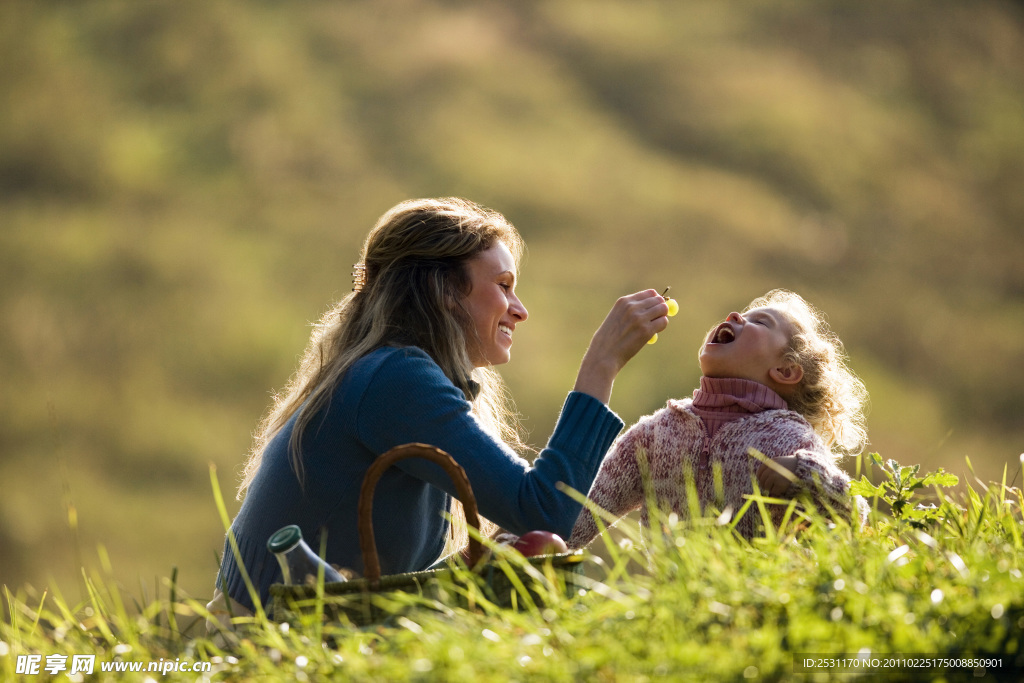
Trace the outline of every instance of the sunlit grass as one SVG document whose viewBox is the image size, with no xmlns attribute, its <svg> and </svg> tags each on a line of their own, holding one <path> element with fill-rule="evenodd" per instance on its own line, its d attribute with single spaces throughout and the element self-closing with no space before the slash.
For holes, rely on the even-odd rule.
<svg viewBox="0 0 1024 683">
<path fill-rule="evenodd" d="M 334 675 L 347 680 L 472 679 L 632 680 L 663 675 L 703 679 L 812 680 L 794 669 L 794 659 L 806 654 L 931 654 L 1000 657 L 1004 671 L 988 673 L 1010 680 L 1023 669 L 1021 634 L 1024 630 L 1024 543 L 1021 532 L 1021 490 L 1007 481 L 966 486 L 962 494 L 945 488 L 952 481 L 943 473 L 924 474 L 877 458 L 871 469 L 876 483 L 863 479 L 858 487 L 877 487 L 871 518 L 864 530 L 794 510 L 788 523 L 749 544 L 733 534 L 730 515 L 713 514 L 690 521 L 655 513 L 654 534 L 627 523 L 595 542 L 607 552 L 589 557 L 585 591 L 564 588 L 556 576 L 501 551 L 493 562 L 523 583 L 515 588 L 517 610 L 497 607 L 484 582 L 463 567 L 456 567 L 431 596 L 389 592 L 374 599 L 386 616 L 369 625 L 318 619 L 324 605 L 316 598 L 285 622 L 272 621 L 272 608 L 228 631 L 206 636 L 204 600 L 182 594 L 173 575 L 153 594 L 117 585 L 102 548 L 100 571 L 83 571 L 86 599 L 71 603 L 58 589 L 3 588 L 4 617 L 0 622 L 0 678 L 14 677 L 18 655 L 96 655 L 96 679 L 141 680 L 153 674 L 102 673 L 100 663 L 166 661 L 211 662 L 213 671 L 198 676 L 217 679 L 264 677 L 289 680 Z M 159 680 L 195 680 L 198 674 L 172 671 Z M 767 499 L 753 498 L 747 514 L 757 514 Z M 925 493 L 933 501 L 923 506 L 916 502 Z M 952 681 L 964 673 L 944 672 Z"/>
</svg>

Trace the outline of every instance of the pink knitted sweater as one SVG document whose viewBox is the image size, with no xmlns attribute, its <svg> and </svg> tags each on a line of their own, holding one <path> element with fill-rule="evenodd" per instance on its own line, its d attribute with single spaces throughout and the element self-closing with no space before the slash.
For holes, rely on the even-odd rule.
<svg viewBox="0 0 1024 683">
<path fill-rule="evenodd" d="M 684 519 L 690 515 L 686 497 L 687 479 L 691 477 L 701 510 L 712 504 L 716 509 L 738 511 L 750 493 L 760 462 L 747 453 L 753 447 L 769 458 L 797 456 L 796 485 L 787 495 L 795 496 L 801 489 L 809 493 L 816 507 L 850 516 L 853 502 L 848 494 L 849 478 L 835 463 L 835 458 L 803 417 L 787 408 L 784 400 L 765 386 L 746 380 L 701 380 L 701 389 L 694 393 L 694 399 L 669 400 L 666 407 L 642 419 L 614 442 L 587 497 L 618 518 L 640 508 L 642 525 L 650 525 L 642 469 L 649 469 L 651 489 L 659 505 L 667 507 Z M 599 532 L 591 512 L 584 508 L 567 543 L 571 549 L 589 544 Z M 759 531 L 760 515 L 751 507 L 736 526 L 737 531 L 748 539 Z M 721 467 L 721 499 L 716 501 L 714 475 L 715 467 Z M 785 506 L 769 506 L 775 525 L 780 524 Z M 638 450 L 646 454 L 646 466 L 642 465 Z"/>
</svg>

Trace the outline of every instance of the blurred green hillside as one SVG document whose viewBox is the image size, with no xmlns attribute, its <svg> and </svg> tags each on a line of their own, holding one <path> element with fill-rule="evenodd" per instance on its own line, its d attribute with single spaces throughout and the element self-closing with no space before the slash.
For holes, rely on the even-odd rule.
<svg viewBox="0 0 1024 683">
<path fill-rule="evenodd" d="M 0 9 L 0 584 L 57 582 L 71 595 L 82 565 L 98 568 L 97 545 L 106 547 L 116 575 L 130 586 L 149 585 L 178 565 L 181 585 L 195 596 L 209 595 L 223 536 L 207 475 L 212 461 L 229 500 L 256 423 L 274 389 L 284 385 L 320 312 L 350 288 L 350 272 L 367 229 L 393 203 L 414 196 L 462 195 L 504 212 L 530 244 L 519 290 L 531 320 L 517 330 L 512 363 L 502 369 L 535 445 L 545 441 L 587 342 L 616 297 L 641 288 L 671 286 L 683 309 L 656 346 L 647 347 L 618 380 L 611 405 L 628 424 L 697 384 L 696 348 L 710 325 L 774 286 L 795 289 L 826 312 L 872 394 L 871 449 L 902 461 L 964 473 L 966 455 L 984 479 L 1017 472 L 1024 439 L 1024 10 L 1019 3 L 650 1 L 245 3 L 7 1 Z"/>
</svg>

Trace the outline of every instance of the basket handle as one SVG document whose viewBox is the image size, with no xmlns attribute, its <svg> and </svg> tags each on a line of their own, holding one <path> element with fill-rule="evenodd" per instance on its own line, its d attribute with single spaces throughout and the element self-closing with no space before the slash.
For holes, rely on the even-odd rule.
<svg viewBox="0 0 1024 683">
<path fill-rule="evenodd" d="M 387 469 L 396 462 L 413 457 L 424 458 L 441 466 L 451 478 L 455 486 L 458 499 L 462 502 L 468 524 L 479 531 L 479 518 L 477 504 L 465 471 L 449 454 L 438 448 L 420 443 L 411 443 L 395 447 L 380 455 L 369 467 L 363 481 L 358 506 L 358 523 L 359 541 L 364 564 L 364 577 L 376 588 L 380 582 L 381 572 L 372 523 L 373 497 L 377 482 Z M 475 566 L 481 557 L 483 549 L 478 539 L 471 536 L 469 542 L 469 566 Z"/>
</svg>

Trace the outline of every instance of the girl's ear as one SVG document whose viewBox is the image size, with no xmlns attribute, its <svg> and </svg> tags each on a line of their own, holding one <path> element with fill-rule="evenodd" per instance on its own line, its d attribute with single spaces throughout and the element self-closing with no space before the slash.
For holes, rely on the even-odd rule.
<svg viewBox="0 0 1024 683">
<path fill-rule="evenodd" d="M 769 370 L 769 376 L 776 382 L 783 385 L 794 385 L 799 383 L 803 377 L 803 369 L 799 364 L 784 360 L 782 364 Z"/>
</svg>

